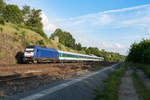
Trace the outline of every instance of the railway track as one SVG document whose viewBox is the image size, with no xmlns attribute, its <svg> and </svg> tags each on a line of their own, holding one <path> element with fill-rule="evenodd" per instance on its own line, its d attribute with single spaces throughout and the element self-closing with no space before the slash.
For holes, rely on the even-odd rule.
<svg viewBox="0 0 150 100">
<path fill-rule="evenodd" d="M 12 81 L 26 79 L 35 77 L 37 77 L 33 75 L 31 76 L 23 76 L 17 75 L 14 75 L 10 76 L 0 77 L 0 83 L 3 83 Z"/>
<path fill-rule="evenodd" d="M 0 70 L 0 83 L 8 82 L 13 81 L 25 79 L 36 77 L 36 76 L 41 75 L 48 73 L 58 72 L 60 73 L 64 71 L 65 70 L 70 70 L 72 67 L 72 69 L 76 69 L 79 68 L 74 66 L 82 66 L 78 63 L 66 63 L 64 64 L 60 63 L 58 64 L 54 63 L 52 64 L 25 64 L 7 65 L 6 67 L 6 65 L 2 67 L 1 65 Z M 13 73 L 11 74 L 6 74 L 8 73 Z"/>
<path fill-rule="evenodd" d="M 0 65 L 0 83 L 12 81 L 17 80 L 26 79 L 38 76 L 39 75 L 41 75 L 47 73 L 54 73 L 56 72 L 61 73 L 65 71 L 73 70 L 78 69 L 84 66 L 90 65 L 93 63 L 51 63 L 49 64 L 22 64 L 6 65 Z M 6 74 L 8 73 L 13 73 L 11 74 Z"/>
</svg>

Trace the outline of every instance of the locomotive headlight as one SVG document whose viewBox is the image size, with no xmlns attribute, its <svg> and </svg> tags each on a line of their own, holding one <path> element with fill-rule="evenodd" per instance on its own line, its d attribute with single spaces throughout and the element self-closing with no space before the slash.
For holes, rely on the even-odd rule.
<svg viewBox="0 0 150 100">
<path fill-rule="evenodd" d="M 34 49 L 28 48 L 26 48 L 24 54 L 25 57 L 33 57 L 34 55 Z"/>
</svg>

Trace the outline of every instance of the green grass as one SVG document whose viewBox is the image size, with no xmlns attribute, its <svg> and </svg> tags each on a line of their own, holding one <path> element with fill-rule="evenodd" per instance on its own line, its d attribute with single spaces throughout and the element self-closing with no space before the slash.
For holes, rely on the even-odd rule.
<svg viewBox="0 0 150 100">
<path fill-rule="evenodd" d="M 128 63 L 129 66 L 134 67 L 138 69 L 141 69 L 145 74 L 147 76 L 150 78 L 150 65 L 149 64 L 145 64 L 133 63 Z"/>
<path fill-rule="evenodd" d="M 139 79 L 139 78 L 135 70 L 134 71 L 132 74 L 132 76 L 134 87 L 135 87 L 137 92 L 139 95 L 140 99 L 145 100 L 150 100 L 150 92 L 146 87 L 143 81 Z"/>
<path fill-rule="evenodd" d="M 66 47 L 63 45 L 59 43 L 56 43 L 55 41 L 45 38 L 44 38 L 39 34 L 29 29 L 25 28 L 24 27 L 24 26 L 12 24 L 13 23 L 5 23 L 5 25 L 1 25 L 0 23 L 0 34 L 1 32 L 1 31 L 9 36 L 16 38 L 20 38 L 18 39 L 24 41 L 25 46 L 30 45 L 34 45 L 45 46 L 49 48 L 54 48 L 54 49 L 66 51 L 79 53 L 83 54 L 86 52 L 74 50 L 70 48 Z M 18 42 L 18 45 L 23 43 Z M 12 40 L 15 41 L 16 41 L 16 39 Z M 15 48 L 15 45 L 14 46 Z"/>
<path fill-rule="evenodd" d="M 119 87 L 121 83 L 121 78 L 123 77 L 125 70 L 125 66 L 126 65 L 123 64 L 119 65 L 117 69 L 110 73 L 107 79 L 103 81 L 107 84 L 103 86 L 105 87 L 104 88 L 102 92 L 100 92 L 97 90 L 94 91 L 94 92 L 96 95 L 95 100 L 117 100 L 118 99 L 118 95 Z"/>
<path fill-rule="evenodd" d="M 104 68 L 104 66 L 103 66 L 98 65 L 93 67 L 97 70 Z"/>
</svg>

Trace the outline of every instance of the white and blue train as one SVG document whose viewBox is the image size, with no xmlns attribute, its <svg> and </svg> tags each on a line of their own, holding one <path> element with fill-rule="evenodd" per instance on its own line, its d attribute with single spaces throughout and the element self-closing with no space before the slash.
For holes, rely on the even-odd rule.
<svg viewBox="0 0 150 100">
<path fill-rule="evenodd" d="M 51 48 L 47 48 L 36 46 L 28 46 L 25 48 L 24 55 L 24 61 L 28 63 L 31 62 L 35 63 L 40 62 L 63 62 L 67 61 L 67 62 L 71 61 L 69 62 L 74 61 L 104 61 L 104 58 L 102 57 L 93 56 L 81 54 L 69 52 L 56 50 Z"/>
</svg>

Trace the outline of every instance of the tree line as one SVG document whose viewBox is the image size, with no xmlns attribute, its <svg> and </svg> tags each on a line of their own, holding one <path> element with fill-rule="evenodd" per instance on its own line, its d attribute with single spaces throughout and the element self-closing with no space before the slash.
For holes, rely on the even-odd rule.
<svg viewBox="0 0 150 100">
<path fill-rule="evenodd" d="M 47 37 L 43 30 L 43 28 L 42 19 L 40 15 L 41 15 L 41 11 L 40 9 L 36 10 L 37 9 L 31 9 L 30 6 L 24 6 L 21 10 L 17 5 L 7 4 L 2 0 L 0 0 L 0 24 L 5 24 L 5 22 L 9 22 L 15 24 L 16 24 L 21 27 L 30 29 L 38 33 L 42 36 L 46 38 Z"/>
<path fill-rule="evenodd" d="M 133 43 L 130 48 L 129 52 L 129 56 L 128 54 L 126 61 L 131 62 L 137 63 L 150 64 L 150 40 L 148 39 L 143 39 L 141 42 L 137 43 Z"/>
<path fill-rule="evenodd" d="M 51 34 L 50 39 L 54 39 L 55 36 L 58 36 L 59 38 L 59 42 L 67 47 L 71 48 L 72 49 L 85 52 L 86 54 L 99 56 L 100 57 L 104 57 L 105 59 L 105 61 L 114 62 L 123 61 L 125 60 L 125 56 L 123 56 L 118 53 L 108 52 L 104 50 L 105 49 L 100 50 L 96 47 L 83 47 L 80 43 L 76 43 L 76 41 L 74 37 L 72 36 L 70 32 L 67 32 L 60 29 L 56 29 L 56 30 L 55 32 Z"/>
</svg>

